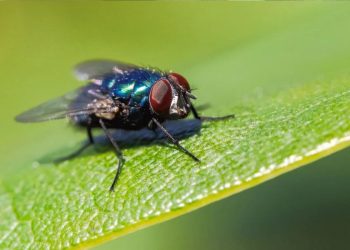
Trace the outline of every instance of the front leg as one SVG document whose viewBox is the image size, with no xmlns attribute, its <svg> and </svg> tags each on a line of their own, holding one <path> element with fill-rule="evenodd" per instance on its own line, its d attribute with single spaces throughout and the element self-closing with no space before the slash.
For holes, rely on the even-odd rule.
<svg viewBox="0 0 350 250">
<path fill-rule="evenodd" d="M 192 112 L 196 120 L 197 119 L 203 121 L 213 121 L 224 120 L 232 118 L 236 117 L 235 116 L 234 114 L 220 117 L 213 117 L 199 116 L 198 112 L 197 111 L 191 102 L 190 107 Z"/>
<path fill-rule="evenodd" d="M 163 127 L 159 121 L 157 119 L 153 118 L 152 117 L 152 121 L 157 125 L 157 127 L 161 129 L 161 130 L 170 141 L 177 147 L 189 156 L 194 160 L 198 162 L 200 161 L 200 160 L 185 148 L 180 144 L 178 140 L 177 140 L 167 131 L 165 127 Z"/>
<path fill-rule="evenodd" d="M 158 138 L 158 134 L 156 130 L 157 129 L 157 125 L 155 124 L 153 120 L 150 120 L 150 121 L 147 126 L 147 127 L 151 132 L 152 130 L 153 136 L 154 134 L 154 139 L 157 139 Z"/>
</svg>

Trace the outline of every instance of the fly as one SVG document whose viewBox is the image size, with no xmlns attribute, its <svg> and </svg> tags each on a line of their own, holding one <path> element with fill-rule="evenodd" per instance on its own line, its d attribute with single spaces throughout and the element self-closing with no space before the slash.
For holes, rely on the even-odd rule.
<svg viewBox="0 0 350 250">
<path fill-rule="evenodd" d="M 199 162 L 199 159 L 180 144 L 178 140 L 173 137 L 162 124 L 165 120 L 177 120 L 186 118 L 191 112 L 196 119 L 203 120 L 219 120 L 233 117 L 233 115 L 222 117 L 205 117 L 199 116 L 191 100 L 197 99 L 192 93 L 188 81 L 180 74 L 147 67 L 143 67 L 111 60 L 91 60 L 78 64 L 73 70 L 78 80 L 87 81 L 86 85 L 55 99 L 44 103 L 17 116 L 16 121 L 21 122 L 39 122 L 56 119 L 68 118 L 74 125 L 86 128 L 88 139 L 88 143 L 69 156 L 75 156 L 94 143 L 92 128 L 101 128 L 112 145 L 118 160 L 117 170 L 109 191 L 114 190 L 124 162 L 123 154 L 117 142 L 112 136 L 110 129 L 138 130 L 146 127 L 152 130 L 159 128 L 169 140 L 174 145 L 194 160 Z"/>
</svg>

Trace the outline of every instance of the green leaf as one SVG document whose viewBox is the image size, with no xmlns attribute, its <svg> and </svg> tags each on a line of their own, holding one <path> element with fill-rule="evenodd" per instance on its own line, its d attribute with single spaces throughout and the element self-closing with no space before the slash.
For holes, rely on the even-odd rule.
<svg viewBox="0 0 350 250">
<path fill-rule="evenodd" d="M 65 248 L 92 246 L 150 225 L 170 219 L 251 187 L 348 146 L 350 142 L 350 78 L 347 70 L 349 54 L 348 46 L 350 38 L 347 33 L 349 17 L 347 8 L 335 11 L 325 8 L 307 22 L 294 23 L 276 34 L 270 31 L 262 36 L 257 30 L 256 37 L 243 45 L 231 48 L 228 43 L 219 48 L 225 50 L 189 69 L 184 68 L 184 73 L 199 89 L 198 96 L 202 103 L 210 102 L 213 108 L 207 112 L 214 115 L 235 113 L 236 119 L 203 124 L 199 133 L 192 133 L 180 142 L 202 160 L 199 164 L 172 147 L 168 147 L 159 142 L 127 144 L 130 135 L 122 135 L 124 139 L 123 150 L 126 162 L 114 193 L 107 192 L 116 171 L 116 159 L 112 151 L 90 150 L 81 156 L 57 165 L 51 164 L 32 164 L 28 161 L 11 174 L 2 177 L 0 184 L 0 248 L 18 249 Z M 186 127 L 175 125 L 175 132 L 179 135 L 185 129 L 195 130 L 197 125 L 193 122 Z M 49 150 L 45 154 L 52 157 Z M 61 148 L 58 153 L 64 154 Z"/>
<path fill-rule="evenodd" d="M 296 89 L 267 100 L 260 100 L 244 107 L 234 109 L 237 115 L 236 119 L 205 124 L 199 134 L 183 140 L 182 144 L 200 158 L 202 162 L 198 164 L 173 148 L 156 145 L 124 148 L 124 153 L 127 160 L 120 179 L 114 193 L 109 193 L 108 189 L 115 171 L 115 155 L 111 152 L 96 154 L 88 154 L 56 166 L 45 166 L 39 165 L 18 182 L 1 189 L 1 200 L 0 204 L 2 248 L 23 247 L 30 243 L 31 249 L 48 246 L 55 248 L 88 245 L 92 245 L 177 216 L 248 188 L 349 145 L 350 141 L 350 108 L 350 78 L 343 81 L 335 81 L 330 84 L 316 84 Z"/>
</svg>

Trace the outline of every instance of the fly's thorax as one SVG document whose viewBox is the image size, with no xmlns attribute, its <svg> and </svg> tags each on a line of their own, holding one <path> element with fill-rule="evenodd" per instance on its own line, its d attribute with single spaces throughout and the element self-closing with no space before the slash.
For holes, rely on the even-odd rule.
<svg viewBox="0 0 350 250">
<path fill-rule="evenodd" d="M 146 68 L 136 68 L 131 70 L 119 71 L 115 71 L 114 74 L 106 75 L 102 81 L 101 85 L 101 89 L 108 94 L 125 102 L 129 101 L 131 99 L 132 103 L 136 105 L 141 103 L 144 97 L 148 97 L 150 89 L 155 81 L 162 77 L 162 73 L 161 72 Z"/>
</svg>

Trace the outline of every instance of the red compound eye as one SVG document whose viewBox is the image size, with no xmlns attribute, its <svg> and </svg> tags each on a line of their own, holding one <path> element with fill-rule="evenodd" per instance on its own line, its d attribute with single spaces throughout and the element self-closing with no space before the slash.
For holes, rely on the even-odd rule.
<svg viewBox="0 0 350 250">
<path fill-rule="evenodd" d="M 176 83 L 185 89 L 185 90 L 190 91 L 190 87 L 188 81 L 181 75 L 177 73 L 170 73 L 168 77 Z"/>
<path fill-rule="evenodd" d="M 152 87 L 150 93 L 149 101 L 151 107 L 154 112 L 160 115 L 169 115 L 169 111 L 172 99 L 172 89 L 170 83 L 167 79 L 159 79 Z"/>
</svg>

